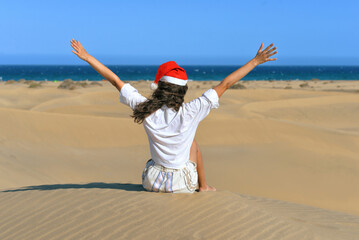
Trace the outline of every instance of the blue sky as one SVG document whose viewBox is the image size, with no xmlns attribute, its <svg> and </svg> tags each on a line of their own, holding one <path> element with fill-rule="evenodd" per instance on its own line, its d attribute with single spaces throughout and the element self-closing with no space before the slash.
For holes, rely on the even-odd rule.
<svg viewBox="0 0 359 240">
<path fill-rule="evenodd" d="M 254 56 L 261 42 L 268 44 L 274 42 L 278 48 L 278 61 L 267 64 L 286 65 L 334 65 L 359 65 L 359 33 L 358 29 L 359 19 L 359 1 L 333 1 L 311 0 L 291 1 L 287 0 L 225 1 L 198 0 L 186 1 L 120 1 L 105 0 L 101 1 L 70 1 L 66 0 L 38 1 L 0 0 L 0 64 L 84 64 L 72 54 L 69 42 L 73 37 L 81 41 L 88 52 L 106 64 L 159 64 L 168 60 L 175 60 L 182 64 L 242 64 Z"/>
</svg>

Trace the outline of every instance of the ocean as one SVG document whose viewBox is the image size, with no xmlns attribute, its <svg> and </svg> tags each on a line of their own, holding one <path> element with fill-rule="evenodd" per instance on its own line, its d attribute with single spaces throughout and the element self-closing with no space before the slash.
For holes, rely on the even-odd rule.
<svg viewBox="0 0 359 240">
<path fill-rule="evenodd" d="M 259 66 L 242 79 L 244 80 L 309 80 L 313 79 L 328 80 L 359 80 L 359 66 Z M 96 81 L 103 79 L 99 74 L 88 65 L 0 65 L 0 81 L 15 80 L 17 81 L 21 79 L 32 80 L 36 80 L 61 81 L 65 79 L 71 79 L 75 81 L 83 80 Z M 196 81 L 213 80 L 223 80 L 227 75 L 236 70 L 239 66 L 217 66 L 189 65 L 187 66 L 182 66 L 187 72 L 188 79 Z M 154 80 L 158 66 L 141 66 L 109 65 L 107 66 L 123 80 Z"/>
</svg>

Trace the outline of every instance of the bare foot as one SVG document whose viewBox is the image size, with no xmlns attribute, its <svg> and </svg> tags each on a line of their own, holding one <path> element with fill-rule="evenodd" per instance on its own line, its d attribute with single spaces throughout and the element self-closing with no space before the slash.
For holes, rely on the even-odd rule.
<svg viewBox="0 0 359 240">
<path fill-rule="evenodd" d="M 201 187 L 199 188 L 199 192 L 216 191 L 216 188 L 215 188 L 211 186 L 207 185 L 208 186 Z"/>
</svg>

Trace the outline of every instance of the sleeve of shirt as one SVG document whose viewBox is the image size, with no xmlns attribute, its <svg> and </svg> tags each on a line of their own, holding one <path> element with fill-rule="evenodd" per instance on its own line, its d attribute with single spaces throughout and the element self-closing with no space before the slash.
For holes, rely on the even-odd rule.
<svg viewBox="0 0 359 240">
<path fill-rule="evenodd" d="M 209 113 L 211 109 L 220 107 L 219 106 L 219 98 L 217 93 L 214 89 L 210 89 L 203 93 L 203 95 L 197 98 L 186 104 L 185 105 L 187 112 L 195 119 L 199 121 L 202 121 Z"/>
<path fill-rule="evenodd" d="M 138 93 L 137 89 L 136 89 L 128 83 L 127 83 L 122 86 L 120 93 L 119 101 L 124 104 L 128 105 L 132 110 L 137 106 L 137 104 L 141 103 L 147 100 L 147 98 L 146 98 L 139 93 Z"/>
</svg>

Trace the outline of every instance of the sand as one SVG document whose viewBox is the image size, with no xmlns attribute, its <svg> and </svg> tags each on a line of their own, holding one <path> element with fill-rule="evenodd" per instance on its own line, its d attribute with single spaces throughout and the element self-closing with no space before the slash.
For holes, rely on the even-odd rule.
<svg viewBox="0 0 359 240">
<path fill-rule="evenodd" d="M 35 89 L 24 83 L 0 84 L 0 239 L 276 239 L 359 239 L 359 81 L 309 81 L 307 87 L 303 81 L 255 81 L 242 83 L 246 89 L 231 89 L 220 99 L 220 108 L 213 111 L 199 126 L 196 137 L 203 154 L 208 182 L 219 190 L 214 193 L 200 193 L 176 195 L 146 192 L 142 190 L 140 176 L 145 163 L 150 157 L 147 139 L 143 127 L 134 123 L 130 116 L 131 110 L 118 102 L 119 92 L 111 85 L 103 81 L 101 86 L 79 87 L 73 90 L 57 89 L 58 83 L 48 82 Z M 213 81 L 201 82 L 190 82 L 186 101 L 192 100 L 217 83 Z M 150 95 L 149 82 L 142 81 L 132 83 L 143 95 Z"/>
</svg>

